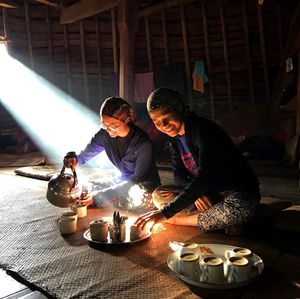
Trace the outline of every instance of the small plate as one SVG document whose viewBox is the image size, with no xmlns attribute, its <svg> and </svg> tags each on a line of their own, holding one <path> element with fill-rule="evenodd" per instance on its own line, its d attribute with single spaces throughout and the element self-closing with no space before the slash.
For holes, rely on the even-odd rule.
<svg viewBox="0 0 300 299">
<path fill-rule="evenodd" d="M 177 271 L 177 266 L 180 249 L 170 254 L 167 260 L 168 267 L 182 280 L 192 285 L 205 288 L 214 289 L 228 289 L 237 288 L 250 283 L 263 271 L 264 265 L 262 259 L 257 255 L 253 253 L 255 260 L 256 260 L 255 265 L 256 270 L 251 278 L 248 279 L 248 280 L 236 283 L 231 283 L 227 282 L 220 284 L 204 282 L 196 281 L 190 278 L 180 274 Z M 226 250 L 231 250 L 239 246 L 235 246 L 220 244 L 199 244 L 200 248 L 206 252 L 222 258 L 223 262 L 225 259 L 224 254 Z"/>
<path fill-rule="evenodd" d="M 152 232 L 150 230 L 142 237 L 138 239 L 132 240 L 130 240 L 130 230 L 128 231 L 126 231 L 126 235 L 125 240 L 124 242 L 112 242 L 110 238 L 110 234 L 108 231 L 108 237 L 106 242 L 103 242 L 92 240 L 90 232 L 90 229 L 88 229 L 84 232 L 83 237 L 87 240 L 95 244 L 108 245 L 117 245 L 126 244 L 130 244 L 134 243 L 139 242 L 151 236 Z"/>
</svg>

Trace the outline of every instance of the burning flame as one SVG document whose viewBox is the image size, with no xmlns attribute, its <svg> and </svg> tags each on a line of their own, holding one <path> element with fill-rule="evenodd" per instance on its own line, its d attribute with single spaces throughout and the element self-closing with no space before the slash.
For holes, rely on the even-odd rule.
<svg viewBox="0 0 300 299">
<path fill-rule="evenodd" d="M 130 188 L 128 193 L 129 199 L 133 206 L 136 207 L 141 206 L 143 203 L 143 199 L 144 199 L 146 194 L 146 190 L 138 185 L 136 184 Z"/>
</svg>

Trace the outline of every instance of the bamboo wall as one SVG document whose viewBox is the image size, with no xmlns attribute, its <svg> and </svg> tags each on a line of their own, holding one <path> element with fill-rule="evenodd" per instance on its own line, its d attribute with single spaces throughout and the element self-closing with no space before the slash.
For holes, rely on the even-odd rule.
<svg viewBox="0 0 300 299">
<path fill-rule="evenodd" d="M 135 41 L 135 72 L 150 72 L 158 65 L 167 65 L 173 63 L 182 64 L 185 71 L 188 101 L 194 110 L 207 117 L 215 119 L 224 114 L 236 110 L 241 103 L 259 103 L 271 100 L 271 93 L 282 57 L 291 19 L 298 1 L 268 0 L 260 7 L 255 0 L 241 1 L 196 1 L 183 6 L 170 8 L 140 19 Z M 118 72 L 118 30 L 115 11 L 109 11 L 73 24 L 59 25 L 59 10 L 30 0 L 25 0 L 18 3 L 18 9 L 6 10 L 6 31 L 10 41 L 9 46 L 10 53 L 54 84 L 98 112 L 100 102 L 106 97 L 113 94 L 112 74 Z M 192 74 L 194 62 L 199 59 L 205 60 L 209 81 L 206 85 L 204 94 L 192 90 Z M 3 20 L 3 11 L 0 17 L 1 25 Z"/>
</svg>

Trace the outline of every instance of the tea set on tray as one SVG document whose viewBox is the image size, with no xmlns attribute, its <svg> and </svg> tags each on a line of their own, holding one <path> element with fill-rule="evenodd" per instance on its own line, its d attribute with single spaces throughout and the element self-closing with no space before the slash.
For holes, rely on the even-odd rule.
<svg viewBox="0 0 300 299">
<path fill-rule="evenodd" d="M 168 266 L 178 277 L 187 282 L 194 285 L 209 288 L 223 289 L 237 287 L 248 283 L 261 273 L 264 267 L 262 259 L 250 250 L 251 249 L 221 244 L 208 244 L 186 243 L 182 243 L 176 251 L 168 257 Z"/>
</svg>

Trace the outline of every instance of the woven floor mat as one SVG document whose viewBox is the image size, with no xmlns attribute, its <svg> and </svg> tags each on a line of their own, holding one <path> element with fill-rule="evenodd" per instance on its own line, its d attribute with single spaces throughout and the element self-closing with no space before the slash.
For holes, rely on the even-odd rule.
<svg viewBox="0 0 300 299">
<path fill-rule="evenodd" d="M 148 240 L 129 247 L 114 248 L 110 251 L 107 247 L 103 251 L 90 248 L 86 241 L 81 238 L 81 245 L 74 246 L 61 236 L 58 228 L 57 217 L 50 217 L 15 226 L 7 226 L 2 232 L 0 238 L 0 250 L 1 254 L 0 263 L 1 267 L 18 273 L 22 278 L 44 290 L 50 295 L 59 298 L 198 298 L 171 273 L 166 264 L 166 259 L 170 251 L 167 245 L 167 239 L 162 237 L 164 233 L 158 235 L 154 235 Z"/>
</svg>

